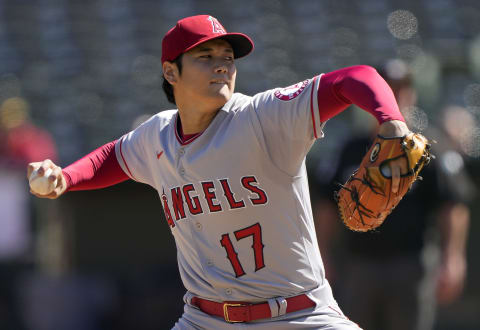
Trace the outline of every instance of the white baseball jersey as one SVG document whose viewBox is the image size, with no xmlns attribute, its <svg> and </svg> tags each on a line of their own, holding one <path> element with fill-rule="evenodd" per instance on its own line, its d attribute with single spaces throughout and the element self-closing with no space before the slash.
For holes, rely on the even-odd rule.
<svg viewBox="0 0 480 330">
<path fill-rule="evenodd" d="M 222 108 L 205 131 L 184 142 L 179 139 L 177 128 L 179 118 L 178 110 L 169 110 L 156 114 L 136 129 L 122 137 L 116 145 L 116 154 L 121 167 L 133 180 L 151 185 L 159 192 L 167 221 L 177 245 L 179 269 L 183 283 L 189 292 L 200 297 L 217 301 L 238 301 L 259 302 L 273 297 L 297 295 L 328 284 L 325 280 L 324 270 L 317 242 L 312 215 L 305 163 L 305 157 L 315 140 L 323 135 L 317 100 L 317 92 L 321 75 L 286 88 L 279 88 L 260 93 L 252 97 L 236 93 Z"/>
</svg>

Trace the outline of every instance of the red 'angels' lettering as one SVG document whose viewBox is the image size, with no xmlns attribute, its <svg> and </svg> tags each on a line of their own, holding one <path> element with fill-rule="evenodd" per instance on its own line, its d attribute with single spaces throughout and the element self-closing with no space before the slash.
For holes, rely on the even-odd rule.
<svg viewBox="0 0 480 330">
<path fill-rule="evenodd" d="M 190 191 L 195 191 L 193 184 L 188 184 L 183 187 L 183 192 L 188 206 L 191 214 L 194 215 L 198 214 L 203 213 L 203 212 L 198 196 L 195 196 L 192 198 L 189 196 Z M 195 205 L 192 204 L 192 200 L 193 198 L 193 201 Z"/>
<path fill-rule="evenodd" d="M 236 201 L 234 197 L 234 193 L 232 192 L 229 184 L 228 179 L 221 179 L 220 181 L 222 185 L 223 191 L 224 189 L 224 194 L 230 206 L 230 209 L 233 209 L 245 207 L 245 204 L 243 200 Z"/>
<path fill-rule="evenodd" d="M 222 208 L 220 204 L 215 204 L 213 200 L 216 199 L 214 183 L 210 181 L 206 181 L 208 182 L 202 182 L 202 185 L 204 193 L 205 198 L 207 201 L 209 208 L 210 212 L 217 212 L 222 211 Z"/>
<path fill-rule="evenodd" d="M 186 217 L 185 213 L 184 208 L 182 193 L 179 186 L 171 189 L 172 202 L 176 220 L 182 219 Z"/>
<path fill-rule="evenodd" d="M 263 251 L 264 247 L 262 240 L 262 234 L 261 227 L 259 223 L 255 223 L 255 224 L 246 228 L 239 230 L 235 231 L 234 234 L 237 240 L 238 241 L 245 238 L 249 236 L 253 236 L 253 242 L 252 247 L 254 252 L 255 268 L 255 272 L 265 267 Z M 246 274 L 242 266 L 238 257 L 238 254 L 235 250 L 231 241 L 228 233 L 222 235 L 220 242 L 225 249 L 227 253 L 227 258 L 230 262 L 237 278 Z"/>
<path fill-rule="evenodd" d="M 266 204 L 268 200 L 266 193 L 261 189 L 257 186 L 251 184 L 256 183 L 257 185 L 257 179 L 253 176 L 246 176 L 241 179 L 242 185 L 247 189 L 258 196 L 257 198 L 250 198 L 251 202 L 255 205 L 262 204 Z"/>
<path fill-rule="evenodd" d="M 175 224 L 172 218 L 170 210 L 168 204 L 167 198 L 165 192 L 163 191 L 161 198 L 162 198 L 164 210 L 165 215 L 168 225 L 173 228 L 174 226 L 175 228 Z"/>
<path fill-rule="evenodd" d="M 228 179 L 219 179 L 220 186 L 223 191 L 223 196 L 228 203 L 228 207 L 222 204 L 219 199 L 214 181 L 205 181 L 200 183 L 203 191 L 203 196 L 199 194 L 195 194 L 196 190 L 193 184 L 189 183 L 181 187 L 174 187 L 170 189 L 171 204 L 176 221 L 187 218 L 185 202 L 191 215 L 203 214 L 200 198 L 203 198 L 211 213 L 223 211 L 229 207 L 230 210 L 243 208 L 247 206 L 244 199 L 235 199 L 235 193 L 232 189 Z M 261 188 L 255 176 L 246 176 L 241 178 L 240 182 L 242 187 L 249 192 L 250 196 L 248 198 L 253 206 L 265 204 L 268 202 L 268 197 L 265 191 Z M 167 221 L 172 220 L 169 224 L 172 228 L 173 221 L 172 214 L 169 207 L 168 198 L 164 191 L 161 197 L 163 202 L 164 210 Z"/>
</svg>

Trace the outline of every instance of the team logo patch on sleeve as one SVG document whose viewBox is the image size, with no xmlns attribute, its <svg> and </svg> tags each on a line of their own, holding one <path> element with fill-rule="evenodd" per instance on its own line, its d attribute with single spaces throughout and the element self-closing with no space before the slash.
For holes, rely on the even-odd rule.
<svg viewBox="0 0 480 330">
<path fill-rule="evenodd" d="M 308 84 L 310 80 L 306 80 L 298 83 L 281 89 L 278 89 L 274 94 L 277 98 L 283 101 L 288 101 L 293 99 L 300 95 Z"/>
</svg>

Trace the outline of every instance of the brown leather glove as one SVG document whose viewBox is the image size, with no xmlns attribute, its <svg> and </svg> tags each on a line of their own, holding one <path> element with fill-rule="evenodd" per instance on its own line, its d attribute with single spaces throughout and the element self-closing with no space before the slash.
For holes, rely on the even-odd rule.
<svg viewBox="0 0 480 330">
<path fill-rule="evenodd" d="M 364 157 L 359 167 L 339 190 L 335 192 L 335 196 L 341 217 L 346 226 L 352 230 L 363 232 L 374 229 L 381 225 L 385 219 L 392 211 L 407 192 L 418 177 L 420 170 L 434 157 L 430 153 L 430 145 L 423 135 L 416 133 L 411 133 L 403 137 L 386 138 L 377 136 L 368 152 Z M 389 165 L 390 161 L 396 160 L 404 157 L 407 171 L 400 173 L 400 182 L 396 192 L 392 192 L 392 177 Z"/>
</svg>

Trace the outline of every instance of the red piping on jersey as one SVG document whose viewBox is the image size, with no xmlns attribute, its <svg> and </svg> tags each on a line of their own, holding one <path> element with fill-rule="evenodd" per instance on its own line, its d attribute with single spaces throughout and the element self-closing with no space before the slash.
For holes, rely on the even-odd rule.
<svg viewBox="0 0 480 330">
<path fill-rule="evenodd" d="M 137 181 L 133 175 L 132 174 L 124 157 L 122 150 L 123 138 L 121 138 L 120 141 L 120 153 L 123 161 L 131 178 L 132 178 L 136 181 Z"/>
<path fill-rule="evenodd" d="M 315 76 L 312 83 L 311 96 L 310 102 L 310 106 L 312 118 L 314 135 L 315 139 L 317 139 L 318 138 L 316 130 L 316 124 L 314 115 L 313 102 L 313 94 L 315 87 L 316 80 L 318 76 Z"/>
<path fill-rule="evenodd" d="M 343 314 L 336 309 L 329 305 L 328 307 L 335 312 L 340 316 L 345 316 Z"/>
<path fill-rule="evenodd" d="M 179 129 L 182 130 L 181 125 L 181 121 L 177 120 L 179 119 L 179 115 L 177 112 L 177 116 L 176 118 L 174 132 L 175 130 L 175 135 L 178 141 L 181 145 L 186 145 L 192 142 L 201 135 L 202 135 L 203 131 L 202 132 L 193 134 L 185 135 L 183 133 L 180 135 L 178 131 Z"/>
</svg>

